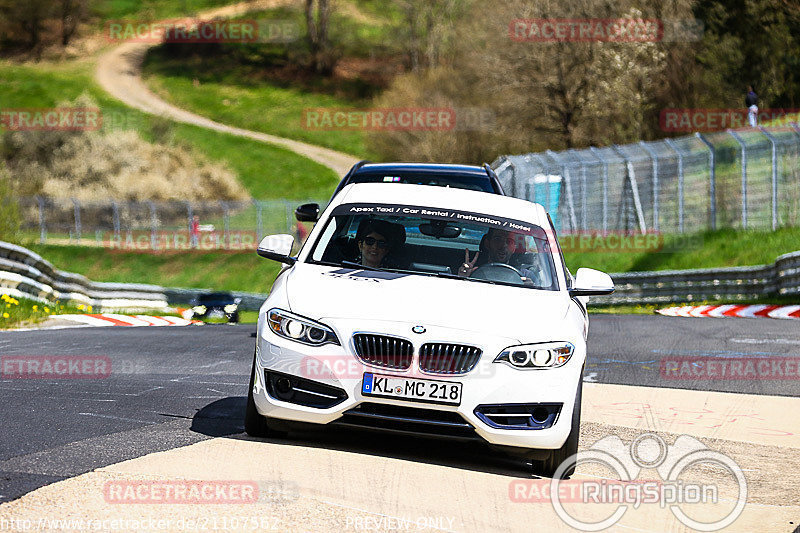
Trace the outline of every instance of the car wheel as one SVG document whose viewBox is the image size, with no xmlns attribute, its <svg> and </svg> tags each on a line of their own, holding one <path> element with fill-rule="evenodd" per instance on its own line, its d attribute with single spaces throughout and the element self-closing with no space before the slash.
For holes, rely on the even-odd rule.
<svg viewBox="0 0 800 533">
<path fill-rule="evenodd" d="M 551 451 L 549 455 L 546 459 L 539 461 L 532 461 L 534 473 L 541 474 L 547 477 L 554 477 L 560 465 L 568 459 L 573 463 L 559 476 L 563 479 L 568 479 L 575 473 L 575 460 L 574 456 L 577 455 L 580 430 L 581 405 L 583 378 L 581 373 L 581 375 L 575 399 L 575 403 L 571 422 L 572 428 L 566 441 L 562 447 Z"/>
<path fill-rule="evenodd" d="M 256 365 L 254 357 L 250 380 L 248 390 L 248 395 L 246 407 L 244 427 L 247 434 L 254 437 L 265 438 L 273 437 L 276 438 L 282 438 L 288 436 L 288 433 L 284 431 L 278 431 L 270 427 L 268 418 L 262 415 L 257 411 L 253 395 L 253 391 Z"/>
</svg>

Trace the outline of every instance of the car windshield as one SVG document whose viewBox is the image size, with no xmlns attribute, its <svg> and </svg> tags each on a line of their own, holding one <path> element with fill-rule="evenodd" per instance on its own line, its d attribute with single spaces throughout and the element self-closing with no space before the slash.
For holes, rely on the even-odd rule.
<svg viewBox="0 0 800 533">
<path fill-rule="evenodd" d="M 450 173 L 444 172 L 440 173 L 405 171 L 360 171 L 349 178 L 348 183 L 404 183 L 422 185 L 449 187 L 493 193 L 497 192 L 493 187 L 488 175 L 477 175 Z"/>
<path fill-rule="evenodd" d="M 406 272 L 425 275 L 547 290 L 558 290 L 553 254 L 545 230 L 532 223 L 484 214 L 418 206 L 378 204 L 344 204 L 336 207 L 308 257 L 307 262 L 337 266 Z"/>
</svg>

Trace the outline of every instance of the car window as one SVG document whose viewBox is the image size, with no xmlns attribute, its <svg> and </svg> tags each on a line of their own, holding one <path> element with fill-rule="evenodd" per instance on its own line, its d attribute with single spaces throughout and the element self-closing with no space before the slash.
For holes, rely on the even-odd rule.
<svg viewBox="0 0 800 533">
<path fill-rule="evenodd" d="M 544 229 L 532 223 L 482 214 L 416 206 L 351 204 L 344 204 L 335 208 L 321 235 L 308 256 L 308 261 L 336 265 L 346 262 L 370 265 L 363 256 L 362 247 L 365 242 L 385 248 L 379 268 L 429 275 L 457 276 L 468 257 L 474 270 L 468 276 L 474 280 L 548 290 L 559 290 L 550 242 Z M 359 228 L 370 228 L 372 239 L 359 241 Z"/>
</svg>

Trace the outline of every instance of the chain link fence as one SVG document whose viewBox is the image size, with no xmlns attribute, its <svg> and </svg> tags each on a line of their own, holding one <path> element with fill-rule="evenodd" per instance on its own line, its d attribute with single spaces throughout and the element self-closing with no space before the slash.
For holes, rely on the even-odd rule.
<svg viewBox="0 0 800 533">
<path fill-rule="evenodd" d="M 60 199 L 40 197 L 23 197 L 18 200 L 22 217 L 22 230 L 30 239 L 45 243 L 92 245 L 123 250 L 160 251 L 199 249 L 252 250 L 266 234 L 287 233 L 303 237 L 309 227 L 299 225 L 294 216 L 295 207 L 310 200 L 280 200 L 237 202 L 159 202 L 155 201 L 139 202 L 83 202 L 76 199 Z"/>
<path fill-rule="evenodd" d="M 800 225 L 800 125 L 791 122 L 788 127 L 733 130 L 601 148 L 575 149 L 558 152 L 550 151 L 500 157 L 492 164 L 508 194 L 545 205 L 560 233 L 609 231 L 679 233 L 721 228 L 768 229 Z"/>
</svg>

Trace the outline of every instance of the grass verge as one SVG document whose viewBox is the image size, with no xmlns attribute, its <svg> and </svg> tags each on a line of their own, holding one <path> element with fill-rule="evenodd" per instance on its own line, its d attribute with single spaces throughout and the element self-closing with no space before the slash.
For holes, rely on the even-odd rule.
<svg viewBox="0 0 800 533">
<path fill-rule="evenodd" d="M 94 281 L 145 283 L 170 287 L 203 288 L 219 290 L 233 290 L 263 293 L 269 292 L 272 283 L 280 269 L 278 263 L 260 258 L 253 252 L 202 252 L 148 254 L 132 252 L 110 251 L 105 249 L 75 246 L 41 245 L 27 246 L 60 269 L 82 274 Z"/>
<path fill-rule="evenodd" d="M 677 236 L 663 236 L 665 245 L 661 250 L 637 251 L 636 246 L 624 248 L 620 246 L 590 249 L 581 245 L 579 237 L 564 236 L 560 238 L 567 265 L 573 273 L 580 267 L 592 268 L 611 273 L 635 271 L 645 271 L 723 267 L 766 264 L 773 263 L 779 255 L 800 250 L 800 228 L 781 228 L 775 231 L 746 231 L 729 229 Z M 609 245 L 614 241 L 606 241 Z"/>
<path fill-rule="evenodd" d="M 44 63 L 36 65 L 18 65 L 0 60 L 0 78 L 4 80 L 0 96 L 4 108 L 38 108 L 55 106 L 65 100 L 73 100 L 86 91 L 98 104 L 103 114 L 103 128 L 136 130 L 146 141 L 161 143 L 178 143 L 204 154 L 211 160 L 224 162 L 237 174 L 240 181 L 255 199 L 327 197 L 331 194 L 339 178 L 333 171 L 304 157 L 282 148 L 189 125 L 175 123 L 134 110 L 113 99 L 95 84 L 93 78 L 93 64 L 89 62 Z"/>
<path fill-rule="evenodd" d="M 68 305 L 63 305 L 57 302 L 45 304 L 32 299 L 12 297 L 4 293 L 0 293 L 0 329 L 7 329 L 31 326 L 43 321 L 55 314 L 80 314 L 93 312 L 91 307 Z"/>
<path fill-rule="evenodd" d="M 356 4 L 344 2 L 334 11 L 331 23 L 332 39 L 343 56 L 339 63 L 344 66 L 332 77 L 313 75 L 305 64 L 309 55 L 304 33 L 304 11 L 299 7 L 285 7 L 246 15 L 248 19 L 257 19 L 263 24 L 276 21 L 292 23 L 299 31 L 296 39 L 287 43 L 221 44 L 202 46 L 163 45 L 150 50 L 143 66 L 145 81 L 162 98 L 178 106 L 227 124 L 307 142 L 369 159 L 377 159 L 365 146 L 365 131 L 354 128 L 319 129 L 307 127 L 304 121 L 305 111 L 311 109 L 366 108 L 385 83 L 387 73 L 376 67 L 383 57 L 394 62 L 401 52 L 394 44 L 396 20 L 392 12 L 381 16 L 365 12 Z"/>
</svg>

